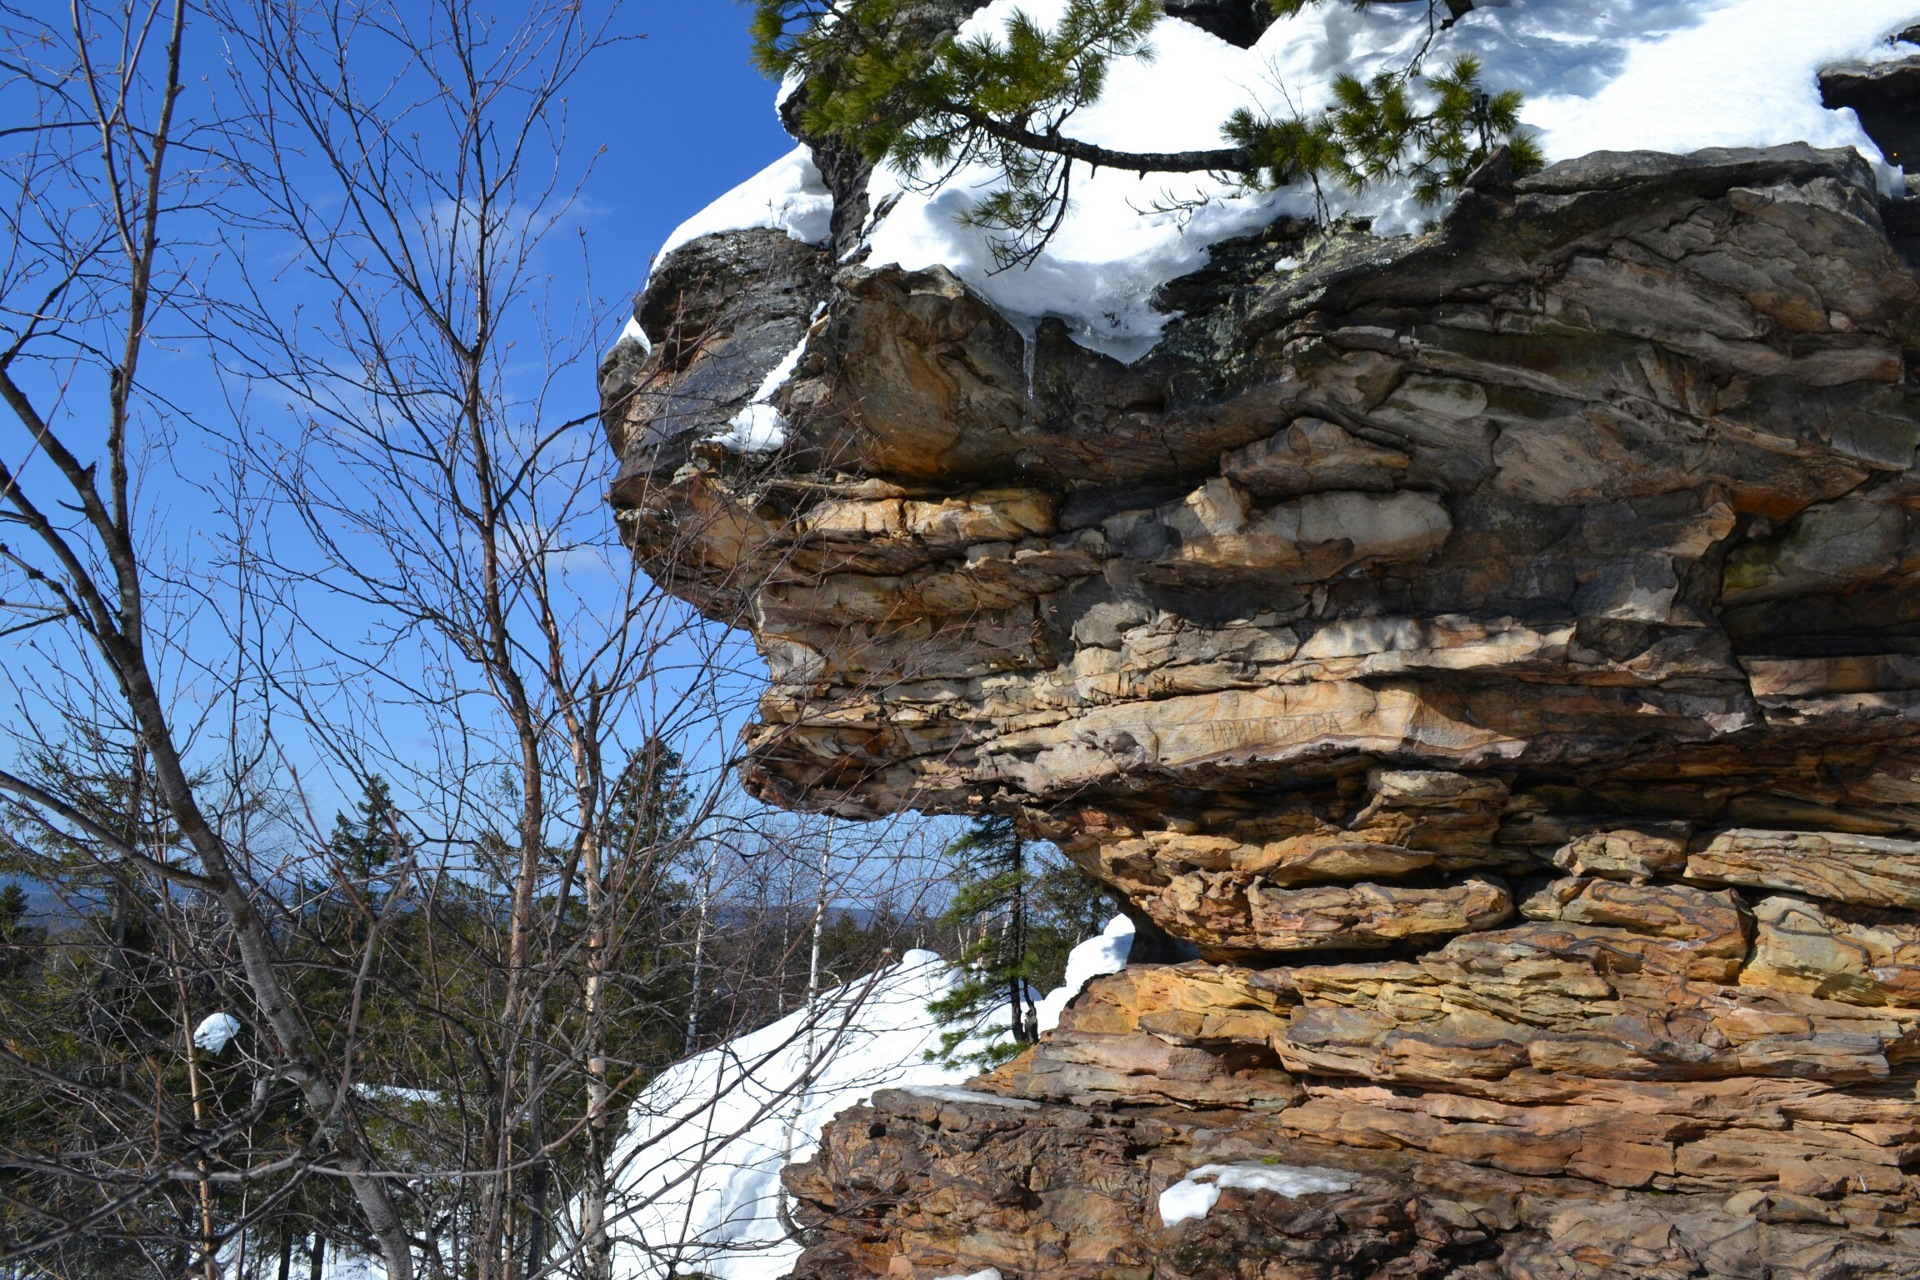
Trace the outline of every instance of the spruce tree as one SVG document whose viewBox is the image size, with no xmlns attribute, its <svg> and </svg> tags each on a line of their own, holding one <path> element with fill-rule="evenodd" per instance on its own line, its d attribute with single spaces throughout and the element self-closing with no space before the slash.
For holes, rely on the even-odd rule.
<svg viewBox="0 0 1920 1280">
<path fill-rule="evenodd" d="M 393 862 L 404 858 L 411 841 L 400 828 L 400 814 L 394 805 L 388 785 L 378 773 L 366 777 L 361 798 L 356 804 L 353 816 L 337 812 L 328 848 L 355 883 L 365 884 Z"/>
<path fill-rule="evenodd" d="M 18 883 L 9 882 L 0 887 L 0 979 L 13 980 L 31 968 L 45 938 L 46 930 L 26 924 L 29 911 L 29 897 Z"/>
<path fill-rule="evenodd" d="M 10 941 L 28 910 L 28 900 L 25 891 L 16 883 L 9 882 L 0 888 L 0 940 Z"/>
<path fill-rule="evenodd" d="M 607 844 L 619 855 L 632 856 L 660 849 L 684 833 L 689 803 L 686 769 L 680 753 L 669 743 L 651 736 L 636 749 L 617 780 L 611 806 Z"/>
<path fill-rule="evenodd" d="M 1100 933 L 1114 909 L 1108 888 L 1045 844 L 1022 840 L 1011 817 L 976 817 L 969 829 L 947 847 L 959 886 L 937 925 L 964 940 L 957 958 L 963 974 L 954 989 L 928 1006 L 943 1029 L 939 1048 L 926 1056 L 950 1064 L 993 1068 L 1039 1038 L 1035 997 L 1063 983 L 1068 955 L 1079 942 Z M 993 1040 L 983 1048 L 967 1050 L 968 1040 Z"/>
<path fill-rule="evenodd" d="M 615 1051 L 623 1061 L 657 1068 L 688 1047 L 687 1022 L 697 1025 L 701 956 L 688 954 L 701 940 L 684 936 L 688 917 L 693 914 L 692 892 L 678 873 L 690 843 L 689 784 L 682 755 L 666 740 L 649 737 L 634 750 L 616 781 L 608 813 L 598 882 L 585 895 L 590 903 L 621 902 L 620 920 L 597 922 L 610 931 L 604 963 L 617 978 L 606 986 L 604 1012 Z"/>
<path fill-rule="evenodd" d="M 961 979 L 948 994 L 930 1003 L 929 1010 L 943 1028 L 939 1048 L 927 1056 L 955 1066 L 972 1063 L 986 1070 L 1008 1059 L 1038 1038 L 1029 949 L 1029 912 L 1032 881 L 1025 842 L 1009 817 L 991 815 L 975 818 L 967 831 L 947 846 L 961 882 L 940 922 L 971 934 L 973 941 L 960 953 Z M 974 1051 L 962 1051 L 967 1040 L 987 1037 L 1001 1030 L 1010 1035 Z"/>
</svg>

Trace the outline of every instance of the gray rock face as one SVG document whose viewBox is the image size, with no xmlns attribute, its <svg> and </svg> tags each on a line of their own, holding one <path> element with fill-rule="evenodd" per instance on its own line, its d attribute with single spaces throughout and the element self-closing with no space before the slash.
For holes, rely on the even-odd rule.
<svg viewBox="0 0 1920 1280">
<path fill-rule="evenodd" d="M 1824 104 L 1833 109 L 1848 108 L 1855 111 L 1863 127 L 1880 147 L 1888 162 L 1910 170 L 1920 158 L 1920 56 L 1856 66 L 1835 67 L 1822 72 L 1819 80 Z M 1908 45 L 1920 43 L 1920 28 L 1902 33 L 1899 40 Z"/>
<path fill-rule="evenodd" d="M 701 437 L 724 431 L 727 420 L 749 404 L 764 378 L 807 334 L 812 312 L 830 285 L 827 254 L 778 230 L 756 229 L 700 238 L 668 256 L 635 306 L 634 315 L 648 334 L 664 335 L 649 357 L 632 341 L 617 344 L 600 371 L 601 403 L 612 443 L 624 462 L 612 485 L 616 506 L 684 462 Z"/>
<path fill-rule="evenodd" d="M 1162 293 L 1181 313 L 1156 351 L 1128 366 L 1076 347 L 1056 323 L 1027 341 L 951 274 L 835 265 L 829 251 L 726 236 L 665 263 L 641 305 L 670 335 L 647 362 L 617 350 L 602 374 L 609 432 L 623 456 L 613 503 L 642 564 L 706 611 L 752 628 L 772 671 L 745 778 L 765 798 L 864 818 L 908 808 L 1008 812 L 1122 893 L 1140 919 L 1202 958 L 1096 981 L 1050 1038 L 983 1086 L 1045 1104 L 1008 1133 L 937 1114 L 845 1119 L 793 1185 L 823 1230 L 802 1274 L 939 1276 L 994 1266 L 1011 1276 L 1898 1276 L 1920 1271 L 1920 980 L 1920 477 L 1914 377 L 1920 294 L 1859 158 L 1787 146 L 1766 151 L 1593 155 L 1515 183 L 1491 167 L 1428 235 L 1397 241 L 1278 223 Z M 1162 1230 L 1153 1197 L 1195 1163 L 1217 1160 L 1221 1132 L 1286 1163 L 1362 1170 L 1355 1199 L 1242 1198 L 1236 1218 Z M 808 354 L 775 401 L 793 425 L 782 452 L 741 457 L 706 442 L 804 331 Z"/>
</svg>

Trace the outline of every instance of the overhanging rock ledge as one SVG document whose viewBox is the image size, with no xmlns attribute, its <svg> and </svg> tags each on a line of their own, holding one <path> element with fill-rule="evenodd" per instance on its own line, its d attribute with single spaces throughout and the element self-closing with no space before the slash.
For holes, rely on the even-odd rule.
<svg viewBox="0 0 1920 1280">
<path fill-rule="evenodd" d="M 666 259 L 636 309 L 656 347 L 618 346 L 601 369 L 605 425 L 622 461 L 611 500 L 643 566 L 713 616 L 751 629 L 771 668 L 746 779 L 766 799 L 859 817 L 909 809 L 1010 812 L 1119 891 L 1171 957 L 1094 982 L 1049 1039 L 980 1086 L 1044 1103 L 1036 1112 L 884 1092 L 830 1127 L 819 1157 L 788 1175 L 814 1236 L 797 1275 L 1076 1277 L 1912 1277 L 1920 1264 L 1920 727 L 1920 421 L 1911 371 L 1920 299 L 1866 165 L 1850 152 L 1768 151 L 1593 155 L 1515 182 L 1489 170 L 1429 235 L 1396 241 L 1281 222 L 1162 292 L 1177 319 L 1155 351 L 1128 367 L 1074 345 L 1056 320 L 1029 339 L 947 272 L 871 269 L 765 230 L 709 236 Z M 1199 1165 L 1266 1162 L 1344 1171 L 1350 1190 L 1300 1195 L 1228 1187 L 1209 1216 L 1163 1226 L 1155 1197 Z M 788 426 L 780 450 L 741 455 L 714 441 L 803 337 L 798 370 L 772 399 Z"/>
</svg>

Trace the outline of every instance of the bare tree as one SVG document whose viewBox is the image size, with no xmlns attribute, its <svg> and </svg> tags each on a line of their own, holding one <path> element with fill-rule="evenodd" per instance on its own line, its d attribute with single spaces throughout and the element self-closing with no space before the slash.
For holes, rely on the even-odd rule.
<svg viewBox="0 0 1920 1280">
<path fill-rule="evenodd" d="M 375 1254 L 389 1277 L 608 1278 L 650 1204 L 689 1182 L 739 1126 L 786 1113 L 852 1015 L 826 988 L 861 984 L 829 935 L 834 903 L 873 895 L 899 829 L 827 835 L 816 821 L 771 817 L 729 791 L 734 736 L 760 675 L 741 642 L 638 573 L 607 517 L 589 368 L 612 309 L 547 296 L 583 175 L 565 169 L 563 92 L 611 36 L 573 3 L 546 3 L 497 26 L 458 0 L 395 9 L 366 4 L 83 0 L 58 24 L 0 4 L 2 99 L 21 106 L 0 185 L 0 393 L 13 417 L 0 450 L 0 635 L 10 646 L 0 859 L 71 891 L 73 924 L 0 949 L 99 1012 L 96 1032 L 74 1039 L 66 1016 L 28 1008 L 0 1056 L 0 1076 L 38 1112 L 19 1126 L 0 1103 L 0 1262 L 148 1271 L 158 1279 L 293 1269 L 301 1236 L 315 1277 L 329 1251 Z M 737 1071 L 713 1087 L 752 1096 L 729 1129 L 682 1142 L 697 1119 L 674 1112 L 628 1134 L 635 1102 L 669 1062 L 798 1009 L 806 1069 L 770 1092 Z M 182 358 L 220 374 L 188 397 L 153 369 Z M 202 69 L 225 60 L 207 103 L 186 97 L 196 33 Z M 363 796 L 328 827 L 325 796 Z M 650 1257 L 687 1252 L 653 1231 Z M 642 1178 L 670 1152 L 675 1174 Z"/>
<path fill-rule="evenodd" d="M 142 509 L 138 481 L 168 428 L 169 405 L 153 396 L 145 367 L 193 291 L 193 234 L 216 190 L 205 171 L 207 137 L 182 114 L 183 50 L 189 12 L 184 0 L 131 0 L 120 8 L 77 3 L 61 26 L 7 11 L 8 96 L 33 103 L 30 123 L 11 133 L 19 148 L 4 167 L 7 257 L 0 276 L 0 393 L 14 421 L 0 475 L 8 536 L 0 551 L 9 629 L 26 629 L 60 669 L 85 668 L 110 704 L 102 708 L 129 733 L 140 764 L 130 783 L 151 790 L 170 824 L 163 849 L 129 837 L 38 779 L 0 770 L 15 816 L 52 838 L 83 843 L 157 883 L 159 893 L 191 892 L 219 905 L 259 1024 L 267 1030 L 272 1077 L 295 1086 L 309 1118 L 307 1146 L 280 1167 L 307 1165 L 320 1153 L 347 1180 L 393 1280 L 411 1276 L 411 1253 L 386 1181 L 377 1174 L 350 1094 L 323 1058 L 281 969 L 272 926 L 254 898 L 249 857 L 210 812 L 187 758 L 194 725 L 181 711 L 205 704 L 182 687 L 191 670 L 177 616 L 156 608 L 151 513 Z M 234 1135 L 230 1128 L 206 1132 L 190 1121 L 157 1126 L 151 1153 L 116 1176 L 97 1178 L 96 1207 L 14 1246 L 31 1251 L 100 1227 L 126 1205 L 170 1181 L 204 1182 L 207 1163 Z M 40 1068 L 30 1057 L 13 1054 L 8 1065 L 31 1078 Z M 48 1080 L 48 1087 L 87 1087 L 77 1080 Z M 257 1166 L 235 1176 L 265 1176 Z"/>
<path fill-rule="evenodd" d="M 379 770 L 402 782 L 428 883 L 503 886 L 478 914 L 499 936 L 468 929 L 459 968 L 422 961 L 408 994 L 446 1043 L 435 1091 L 472 1090 L 462 1105 L 415 1117 L 415 1235 L 431 1269 L 492 1280 L 539 1276 L 562 1264 L 595 1279 L 611 1275 L 614 1149 L 626 1100 L 686 1045 L 679 1012 L 700 1023 L 686 951 L 704 966 L 707 896 L 684 888 L 727 781 L 728 733 L 753 691 L 737 642 L 640 574 L 607 520 L 589 368 L 608 314 L 547 296 L 547 262 L 576 209 L 580 176 L 563 170 L 566 86 L 611 38 L 573 3 L 536 4 L 521 20 L 495 25 L 456 0 L 401 11 L 236 2 L 221 10 L 236 47 L 232 95 L 253 162 L 242 172 L 261 219 L 295 247 L 285 273 L 250 265 L 247 315 L 225 333 L 228 369 L 273 389 L 301 423 L 297 438 L 264 439 L 255 461 L 298 530 L 267 568 L 290 616 L 320 619 L 358 608 L 376 619 L 370 641 L 350 646 L 316 625 L 305 642 L 333 653 L 332 678 L 408 709 L 400 716 L 350 718 L 315 680 L 288 678 L 281 689 L 343 771 Z M 451 916 L 427 912 L 428 948 L 453 945 Z"/>
</svg>

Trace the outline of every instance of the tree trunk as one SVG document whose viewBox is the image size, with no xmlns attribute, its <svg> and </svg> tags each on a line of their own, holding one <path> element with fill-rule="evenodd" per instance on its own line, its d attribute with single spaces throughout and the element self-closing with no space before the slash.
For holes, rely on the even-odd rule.
<svg viewBox="0 0 1920 1280">
<path fill-rule="evenodd" d="M 696 1050 L 700 1017 L 702 1011 L 705 951 L 714 886 L 713 882 L 719 850 L 719 842 L 713 842 L 709 846 L 697 908 L 696 928 L 691 966 L 691 989 L 682 1052 L 690 1057 Z"/>
<path fill-rule="evenodd" d="M 1034 1043 L 1038 1039 L 1037 1014 L 1032 1001 L 1030 985 L 1024 975 L 1029 953 L 1028 880 L 1025 866 L 1026 854 L 1023 838 L 1015 834 L 1012 841 L 1014 938 L 1012 954 L 1019 974 L 1013 981 L 1013 1031 L 1016 1042 L 1027 1044 Z"/>
<path fill-rule="evenodd" d="M 609 950 L 607 933 L 604 860 L 605 852 L 590 820 L 583 820 L 582 876 L 586 910 L 588 970 L 584 995 L 587 1083 L 586 1165 L 582 1192 L 582 1280 L 611 1280 L 611 1243 L 606 1224 L 609 1184 L 611 1093 L 608 1076 L 609 1064 L 605 1048 L 605 984 Z M 580 760 L 580 748 L 576 746 L 576 762 Z M 586 779 L 580 779 L 584 796 Z M 582 807 L 591 813 L 587 802 Z"/>
</svg>

